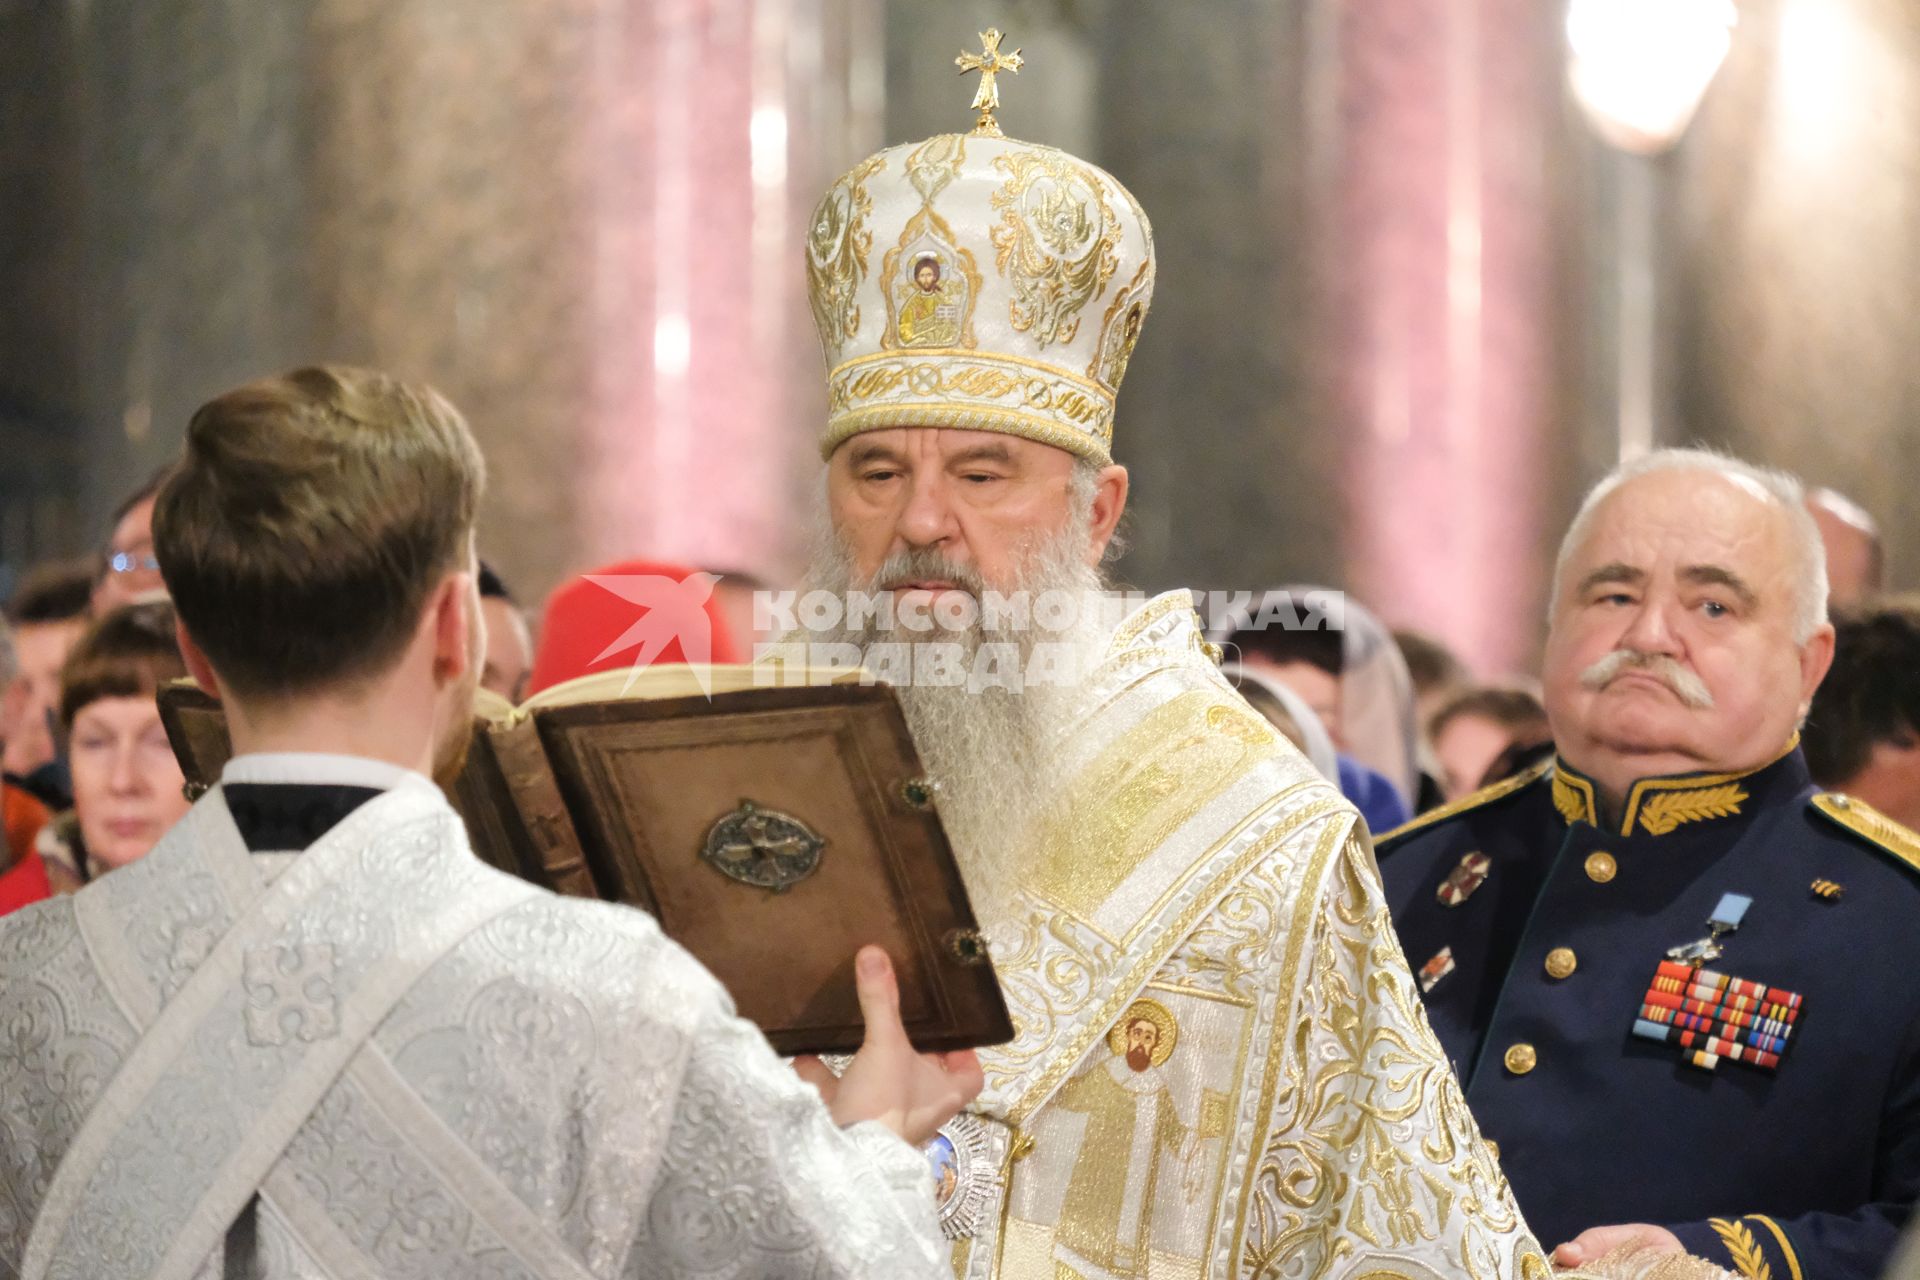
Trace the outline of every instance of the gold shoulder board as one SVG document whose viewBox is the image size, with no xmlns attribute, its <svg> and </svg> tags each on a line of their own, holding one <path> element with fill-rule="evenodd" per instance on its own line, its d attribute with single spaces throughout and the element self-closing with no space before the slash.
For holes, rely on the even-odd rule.
<svg viewBox="0 0 1920 1280">
<path fill-rule="evenodd" d="M 1422 814 L 1384 834 L 1375 837 L 1376 849 L 1432 825 L 1506 797 L 1545 776 L 1552 768 L 1553 758 L 1549 757 L 1528 769 Z"/>
<path fill-rule="evenodd" d="M 1920 873 L 1920 835 L 1859 799 L 1840 793 L 1823 792 L 1812 797 L 1811 806 L 1833 823 L 1855 833 L 1915 871 Z"/>
</svg>

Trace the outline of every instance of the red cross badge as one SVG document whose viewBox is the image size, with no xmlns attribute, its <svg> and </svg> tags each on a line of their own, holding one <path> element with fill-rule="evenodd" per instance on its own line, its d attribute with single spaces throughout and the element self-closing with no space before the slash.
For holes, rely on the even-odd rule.
<svg viewBox="0 0 1920 1280">
<path fill-rule="evenodd" d="M 1448 877 L 1438 886 L 1436 897 L 1443 906 L 1456 907 L 1462 904 L 1486 881 L 1492 862 L 1484 853 L 1470 852 L 1464 856 L 1460 863 Z"/>
</svg>

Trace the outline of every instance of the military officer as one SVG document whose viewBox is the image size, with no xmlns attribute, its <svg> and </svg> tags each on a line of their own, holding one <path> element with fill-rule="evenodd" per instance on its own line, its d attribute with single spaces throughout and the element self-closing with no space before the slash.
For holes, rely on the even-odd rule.
<svg viewBox="0 0 1920 1280">
<path fill-rule="evenodd" d="M 1877 1277 L 1920 1187 L 1920 839 L 1861 803 L 1815 789 L 1798 748 L 1797 728 L 1833 655 L 1820 544 L 1793 478 L 1699 450 L 1665 450 L 1627 464 L 1593 489 L 1568 532 L 1556 567 L 1544 677 L 1557 758 L 1389 833 L 1378 846 L 1390 906 L 1437 1032 L 1528 1218 L 1562 1265 L 1578 1265 L 1624 1244 L 1692 1251 L 1754 1278 Z"/>
</svg>

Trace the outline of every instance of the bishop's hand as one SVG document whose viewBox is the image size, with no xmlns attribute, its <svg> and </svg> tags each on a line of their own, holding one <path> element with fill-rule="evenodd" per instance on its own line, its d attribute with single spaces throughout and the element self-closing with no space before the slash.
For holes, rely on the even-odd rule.
<svg viewBox="0 0 1920 1280">
<path fill-rule="evenodd" d="M 921 1146 L 981 1091 L 985 1079 L 974 1051 L 920 1054 L 913 1049 L 900 1018 L 898 986 L 889 958 L 879 946 L 862 947 L 855 959 L 856 986 L 865 1026 L 863 1043 L 842 1075 L 837 1077 L 816 1057 L 795 1058 L 794 1070 L 819 1090 L 836 1123 L 842 1127 L 876 1119 L 912 1145 Z"/>
<path fill-rule="evenodd" d="M 1571 1241 L 1559 1245 L 1553 1252 L 1553 1262 L 1559 1268 L 1574 1268 L 1586 1266 L 1608 1255 L 1626 1251 L 1653 1256 L 1686 1252 L 1683 1243 L 1666 1228 L 1648 1224 L 1624 1224 L 1590 1228 Z"/>
</svg>

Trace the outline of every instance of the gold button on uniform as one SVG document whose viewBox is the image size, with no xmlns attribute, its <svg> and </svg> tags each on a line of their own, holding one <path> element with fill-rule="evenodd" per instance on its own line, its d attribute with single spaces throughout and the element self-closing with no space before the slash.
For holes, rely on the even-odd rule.
<svg viewBox="0 0 1920 1280">
<path fill-rule="evenodd" d="M 1595 852 L 1587 857 L 1584 864 L 1585 872 L 1592 881 L 1602 884 L 1612 881 L 1617 874 L 1617 864 L 1613 856 L 1605 852 Z"/>
<path fill-rule="evenodd" d="M 1577 956 L 1571 948 L 1559 947 L 1550 951 L 1546 956 L 1544 966 L 1548 975 L 1555 980 L 1562 980 L 1571 975 L 1577 968 Z"/>
<path fill-rule="evenodd" d="M 1537 1054 L 1535 1048 L 1530 1044 L 1522 1042 L 1514 1044 L 1507 1049 L 1504 1056 L 1504 1065 L 1508 1072 L 1516 1076 L 1522 1076 L 1531 1072 L 1537 1064 Z"/>
</svg>

